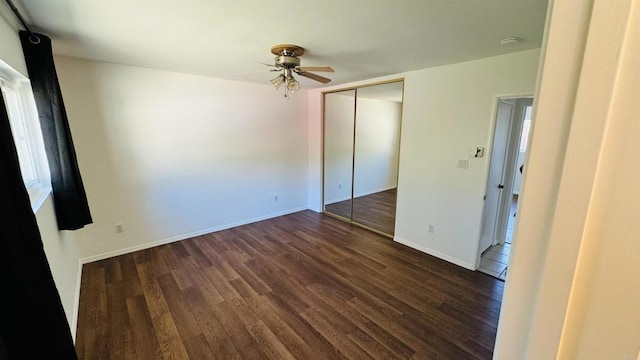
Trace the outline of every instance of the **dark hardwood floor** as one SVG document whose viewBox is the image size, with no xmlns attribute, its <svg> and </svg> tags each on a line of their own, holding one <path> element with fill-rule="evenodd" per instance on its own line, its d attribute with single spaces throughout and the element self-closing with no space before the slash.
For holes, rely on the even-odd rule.
<svg viewBox="0 0 640 360">
<path fill-rule="evenodd" d="M 487 275 L 466 270 L 404 246 L 384 237 L 329 217 L 307 211 L 293 214 L 84 265 L 76 346 L 80 359 L 448 359 L 489 359 L 492 355 L 504 283 Z"/>
<path fill-rule="evenodd" d="M 334 214 L 347 218 L 351 217 L 351 206 L 353 206 L 353 221 L 388 234 L 394 235 L 396 209 L 397 189 L 391 189 L 364 196 L 354 198 L 352 202 L 348 200 L 326 205 L 325 210 Z"/>
</svg>

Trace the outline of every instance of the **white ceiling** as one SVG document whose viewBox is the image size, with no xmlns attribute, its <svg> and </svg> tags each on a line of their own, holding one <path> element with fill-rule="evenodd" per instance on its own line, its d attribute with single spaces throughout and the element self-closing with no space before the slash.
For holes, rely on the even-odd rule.
<svg viewBox="0 0 640 360">
<path fill-rule="evenodd" d="M 291 43 L 304 47 L 307 51 L 302 57 L 302 66 L 332 66 L 336 73 L 319 73 L 333 79 L 332 85 L 424 68 L 540 47 L 546 9 L 546 0 L 277 0 L 198 0 L 21 0 L 25 15 L 34 28 L 47 34 L 53 39 L 55 54 L 60 55 L 202 75 L 225 79 L 265 84 L 275 75 L 269 72 L 242 74 L 237 73 L 268 68 L 257 62 L 274 63 L 270 48 L 274 44 Z M 522 38 L 522 43 L 508 47 L 499 46 L 500 39 L 514 36 Z M 304 78 L 300 82 L 304 88 L 318 87 L 323 85 Z"/>
</svg>

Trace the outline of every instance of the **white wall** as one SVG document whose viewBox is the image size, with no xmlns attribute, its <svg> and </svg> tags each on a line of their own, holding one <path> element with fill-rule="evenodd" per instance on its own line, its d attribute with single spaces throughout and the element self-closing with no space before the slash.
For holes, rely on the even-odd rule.
<svg viewBox="0 0 640 360">
<path fill-rule="evenodd" d="M 490 156 L 477 159 L 471 157 L 468 170 L 456 168 L 458 158 L 468 158 L 470 149 L 480 145 L 489 149 L 498 96 L 533 94 L 540 51 L 533 50 L 408 73 L 405 79 L 405 89 L 396 228 L 395 239 L 468 268 L 475 268 L 482 218 L 483 203 Z M 427 224 L 434 224 L 435 233 L 427 233 Z"/>
<path fill-rule="evenodd" d="M 75 241 L 73 232 L 66 231 L 62 232 L 58 231 L 52 200 L 50 195 L 35 214 L 41 234 L 44 248 L 53 276 L 61 298 L 62 302 L 72 333 L 75 337 L 81 268 L 79 261 L 78 250 Z M 0 59 L 25 76 L 28 76 L 22 50 L 16 28 L 6 22 L 4 18 L 0 16 Z"/>
<path fill-rule="evenodd" d="M 78 232 L 78 243 L 83 261 L 93 260 L 217 230 L 307 208 L 307 97 L 303 90 L 286 100 L 269 85 L 257 85 L 120 65 L 57 57 L 56 62 L 62 90 L 94 220 L 93 224 Z M 124 233 L 115 233 L 115 224 L 123 224 Z"/>
<path fill-rule="evenodd" d="M 398 161 L 402 104 L 397 102 L 375 99 L 370 99 L 358 96 L 356 110 L 356 122 L 354 176 L 354 196 L 358 197 L 397 187 Z"/>
<path fill-rule="evenodd" d="M 483 146 L 489 150 L 497 100 L 502 95 L 533 95 L 540 50 L 530 50 L 511 54 L 405 73 L 342 86 L 343 87 L 399 78 L 405 78 L 398 185 L 398 195 L 395 240 L 470 269 L 474 268 L 477 255 L 485 188 L 489 162 L 489 155 L 479 159 L 470 159 L 469 169 L 456 169 L 458 158 L 467 158 L 474 147 Z M 321 149 L 316 146 L 310 149 L 310 176 L 317 179 L 320 175 Z M 310 141 L 311 145 L 318 144 L 321 137 L 321 116 L 311 114 L 310 127 L 315 130 Z M 317 107 L 322 95 L 319 89 L 310 94 L 310 107 Z M 316 196 L 310 199 L 310 206 L 317 209 L 320 199 Z M 434 224 L 435 233 L 428 233 L 426 224 Z"/>
<path fill-rule="evenodd" d="M 72 333 L 75 338 L 79 301 L 81 273 L 82 269 L 75 237 L 75 232 L 69 231 L 58 231 L 57 222 L 52 198 L 49 196 L 36 213 L 36 217 L 41 234 L 44 248 L 51 269 Z"/>
<path fill-rule="evenodd" d="M 1 59 L 14 69 L 26 77 L 28 77 L 28 75 L 20 41 L 18 34 L 18 29 L 13 22 L 9 23 L 4 17 L 12 15 L 2 12 L 0 18 L 0 37 L 1 41 L 0 52 L 0 59 Z"/>
</svg>

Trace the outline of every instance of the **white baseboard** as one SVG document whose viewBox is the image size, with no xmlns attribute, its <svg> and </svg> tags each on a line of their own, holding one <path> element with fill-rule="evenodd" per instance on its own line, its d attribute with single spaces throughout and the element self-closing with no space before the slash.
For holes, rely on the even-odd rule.
<svg viewBox="0 0 640 360">
<path fill-rule="evenodd" d="M 170 243 L 219 231 L 256 222 L 290 214 L 308 209 L 305 207 L 300 207 L 281 212 L 235 222 L 212 228 L 205 229 L 160 240 L 149 242 L 142 244 L 91 256 L 80 259 L 83 265 L 89 263 L 146 249 Z"/>
<path fill-rule="evenodd" d="M 79 309 L 80 296 L 82 273 L 83 263 L 80 258 L 78 261 L 78 270 L 77 274 L 75 295 L 74 302 L 74 309 L 72 319 L 72 323 L 70 324 L 70 328 L 72 337 L 75 344 L 78 319 Z"/>
<path fill-rule="evenodd" d="M 474 271 L 476 270 L 473 264 L 469 263 L 453 257 L 443 254 L 437 251 L 404 239 L 398 237 L 394 237 L 394 241 L 402 244 L 425 253 L 436 257 L 467 269 Z"/>
</svg>

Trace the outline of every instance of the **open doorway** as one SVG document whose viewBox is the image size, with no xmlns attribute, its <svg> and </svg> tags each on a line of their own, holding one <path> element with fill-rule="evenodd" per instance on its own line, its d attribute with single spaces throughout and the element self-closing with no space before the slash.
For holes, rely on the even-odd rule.
<svg viewBox="0 0 640 360">
<path fill-rule="evenodd" d="M 513 241 L 513 229 L 515 224 L 517 204 L 521 196 L 521 168 L 524 164 L 531 122 L 532 105 L 533 99 L 529 97 L 524 98 L 500 98 L 498 103 L 488 179 L 484 205 L 483 224 L 480 241 L 478 270 L 503 280 L 506 279 L 510 252 Z"/>
</svg>

